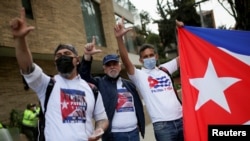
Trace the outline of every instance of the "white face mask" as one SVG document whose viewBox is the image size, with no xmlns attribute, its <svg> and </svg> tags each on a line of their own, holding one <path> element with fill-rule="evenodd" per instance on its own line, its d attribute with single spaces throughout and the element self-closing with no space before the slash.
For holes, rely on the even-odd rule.
<svg viewBox="0 0 250 141">
<path fill-rule="evenodd" d="M 144 63 L 143 64 L 146 69 L 154 69 L 156 65 L 156 61 L 155 57 L 153 57 L 144 59 L 143 60 Z"/>
</svg>

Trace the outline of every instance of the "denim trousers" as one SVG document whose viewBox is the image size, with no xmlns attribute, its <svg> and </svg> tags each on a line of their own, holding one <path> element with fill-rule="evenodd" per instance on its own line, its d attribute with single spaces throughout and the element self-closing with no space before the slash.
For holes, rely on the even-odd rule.
<svg viewBox="0 0 250 141">
<path fill-rule="evenodd" d="M 184 141 L 183 130 L 183 119 L 181 118 L 179 119 L 170 121 L 166 121 L 158 122 L 153 123 L 154 132 L 156 140 L 159 141 Z"/>
<path fill-rule="evenodd" d="M 140 141 L 139 132 L 138 128 L 134 129 L 133 131 L 127 132 L 112 132 L 109 136 L 109 141 Z"/>
</svg>

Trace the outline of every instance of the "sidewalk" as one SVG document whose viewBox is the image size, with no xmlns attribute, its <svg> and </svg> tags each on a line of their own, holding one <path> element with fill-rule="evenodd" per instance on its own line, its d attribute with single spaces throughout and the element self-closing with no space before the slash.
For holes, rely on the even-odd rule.
<svg viewBox="0 0 250 141">
<path fill-rule="evenodd" d="M 143 140 L 141 136 L 140 135 L 141 141 L 155 141 L 154 133 L 153 128 L 153 126 L 150 119 L 147 109 L 146 109 L 144 101 L 142 100 L 143 105 L 144 107 L 145 121 L 146 126 L 145 129 L 145 135 Z"/>
</svg>

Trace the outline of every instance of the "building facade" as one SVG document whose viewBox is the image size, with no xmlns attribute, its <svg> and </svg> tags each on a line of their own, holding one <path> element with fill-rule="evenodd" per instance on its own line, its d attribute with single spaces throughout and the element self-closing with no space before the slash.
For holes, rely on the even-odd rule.
<svg viewBox="0 0 250 141">
<path fill-rule="evenodd" d="M 122 16 L 133 24 L 133 15 L 127 10 L 122 7 L 112 0 L 52 0 L 54 1 L 45 0 L 41 1 L 37 0 L 9 0 L 9 1 L 0 1 L 0 85 L 0 112 L 0 121 L 7 124 L 9 121 L 10 112 L 14 109 L 23 111 L 28 103 L 38 103 L 38 99 L 32 90 L 25 90 L 23 80 L 19 70 L 15 55 L 15 49 L 9 26 L 9 22 L 12 18 L 20 16 L 20 11 L 21 7 L 25 7 L 27 24 L 30 25 L 35 26 L 35 30 L 28 35 L 27 41 L 32 53 L 34 61 L 43 68 L 45 73 L 52 75 L 56 74 L 53 53 L 58 44 L 71 44 L 77 48 L 79 56 L 83 56 L 83 48 L 86 43 L 91 41 L 93 36 L 97 36 L 97 47 L 102 50 L 102 53 L 95 55 L 93 59 L 93 66 L 92 71 L 94 74 L 98 74 L 102 73 L 102 60 L 103 56 L 109 53 L 117 53 L 117 43 L 114 34 L 114 27 L 116 23 L 116 16 Z M 130 57 L 137 63 L 138 56 L 131 53 Z"/>
</svg>

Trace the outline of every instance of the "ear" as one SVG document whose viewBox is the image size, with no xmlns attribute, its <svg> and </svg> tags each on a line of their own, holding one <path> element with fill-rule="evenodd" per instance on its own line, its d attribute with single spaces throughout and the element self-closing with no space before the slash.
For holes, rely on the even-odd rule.
<svg viewBox="0 0 250 141">
<path fill-rule="evenodd" d="M 80 59 L 77 55 L 76 60 L 77 58 L 77 65 L 80 64 Z"/>
<path fill-rule="evenodd" d="M 155 54 L 155 59 L 158 60 L 159 56 L 158 54 Z"/>
<path fill-rule="evenodd" d="M 143 64 L 143 59 L 141 58 L 139 58 L 140 63 Z"/>
<path fill-rule="evenodd" d="M 103 72 L 106 73 L 106 70 L 104 65 L 101 67 L 103 68 Z"/>
</svg>

